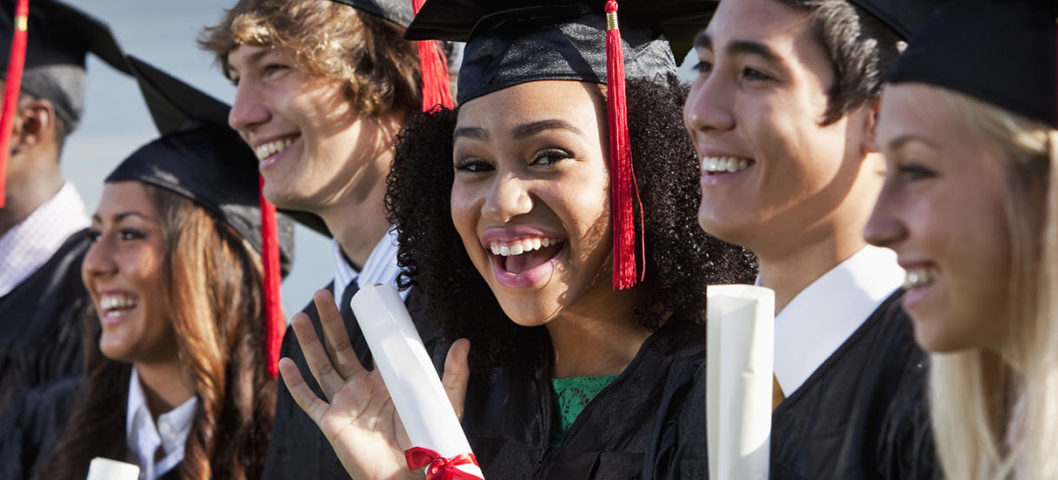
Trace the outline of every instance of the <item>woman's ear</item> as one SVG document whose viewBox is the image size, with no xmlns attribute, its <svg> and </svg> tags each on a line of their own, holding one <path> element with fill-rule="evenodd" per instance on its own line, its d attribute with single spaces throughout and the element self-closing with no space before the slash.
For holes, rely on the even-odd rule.
<svg viewBox="0 0 1058 480">
<path fill-rule="evenodd" d="M 880 110 L 880 97 L 870 101 L 866 106 L 867 109 L 863 127 L 864 129 L 862 147 L 862 153 L 865 155 L 873 153 L 878 153 L 879 151 L 876 141 L 877 127 Z"/>
</svg>

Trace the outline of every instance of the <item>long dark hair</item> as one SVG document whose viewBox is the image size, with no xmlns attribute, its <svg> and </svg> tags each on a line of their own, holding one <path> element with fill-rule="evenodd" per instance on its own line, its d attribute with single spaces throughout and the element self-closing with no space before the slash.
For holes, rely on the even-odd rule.
<svg viewBox="0 0 1058 480">
<path fill-rule="evenodd" d="M 491 291 L 472 264 L 451 221 L 450 195 L 453 179 L 452 138 L 457 112 L 443 109 L 413 117 L 399 137 L 394 164 L 387 180 L 386 206 L 391 221 L 399 227 L 399 262 L 406 270 L 400 281 L 402 287 L 415 286 L 425 293 L 434 319 L 440 324 L 449 340 L 461 337 L 469 338 L 473 346 L 471 360 L 475 369 L 497 363 L 512 365 L 523 363 L 547 338 L 546 329 L 521 327 L 506 317 Z M 653 330 L 670 317 L 672 321 L 705 323 L 706 284 L 750 281 L 755 273 L 755 259 L 743 249 L 705 235 L 697 222 L 697 207 L 700 201 L 699 168 L 695 151 L 682 125 L 682 108 L 687 91 L 672 77 L 666 87 L 647 81 L 629 80 L 627 87 L 629 128 L 635 170 L 643 205 L 646 253 L 646 280 L 638 285 L 637 322 Z"/>
<path fill-rule="evenodd" d="M 180 469 L 180 479 L 230 479 L 258 478 L 262 470 L 274 413 L 276 381 L 266 373 L 263 346 L 262 267 L 259 255 L 235 231 L 186 198 L 163 189 L 146 186 L 161 215 L 169 248 L 164 267 L 168 273 L 166 308 L 174 329 L 180 363 L 189 371 L 198 403 Z M 79 404 L 39 478 L 85 478 L 91 458 L 99 456 L 122 460 L 126 459 L 125 428 L 126 403 L 131 365 L 107 359 L 99 351 L 100 326 L 93 316 L 85 324 L 86 378 L 81 388 Z"/>
</svg>

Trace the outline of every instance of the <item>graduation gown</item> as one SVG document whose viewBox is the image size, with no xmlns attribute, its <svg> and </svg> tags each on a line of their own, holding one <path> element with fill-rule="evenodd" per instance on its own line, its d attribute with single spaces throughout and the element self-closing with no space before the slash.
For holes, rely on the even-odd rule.
<svg viewBox="0 0 1058 480">
<path fill-rule="evenodd" d="M 471 377 L 462 424 L 486 478 L 509 479 L 609 479 L 702 478 L 706 475 L 704 376 L 705 331 L 703 326 L 670 321 L 646 340 L 629 366 L 588 404 L 567 431 L 559 448 L 551 448 L 551 432 L 558 414 L 551 381 L 551 350 L 542 351 L 536 360 L 527 359 L 525 369 L 492 369 L 485 378 Z"/>
<path fill-rule="evenodd" d="M 278 393 L 272 434 L 262 478 L 267 479 L 348 479 L 349 475 L 341 464 L 329 443 L 312 419 L 300 409 L 281 380 L 277 386 Z M 428 351 L 434 356 L 435 365 L 443 364 L 444 356 L 447 352 L 442 344 L 440 332 L 435 323 L 427 316 L 424 295 L 413 287 L 405 302 L 414 323 Z M 315 394 L 321 398 L 326 398 L 311 372 L 291 327 L 287 328 L 281 347 L 281 356 L 293 359 L 303 377 Z M 368 369 L 373 365 L 370 351 L 353 313 L 348 307 L 341 309 L 342 317 L 352 345 L 363 365 Z M 303 311 L 308 315 L 319 337 L 323 338 L 322 324 L 314 304 L 310 302 Z M 346 288 L 342 304 L 346 306 L 357 288 Z M 334 287 L 332 282 L 325 287 L 333 293 Z"/>
<path fill-rule="evenodd" d="M 62 378 L 40 386 L 26 393 L 0 425 L 0 480 L 32 480 L 49 458 L 77 406 L 78 393 L 85 380 L 83 376 L 76 375 Z M 179 480 L 179 464 L 158 478 L 162 480 Z M 135 456 L 130 450 L 125 458 L 120 460 L 135 464 Z M 127 394 L 116 408 L 127 409 Z M 123 434 L 117 441 L 124 443 L 125 439 Z"/>
<path fill-rule="evenodd" d="M 0 419 L 4 416 L 23 394 L 35 386 L 60 377 L 80 373 L 82 358 L 81 322 L 86 311 L 92 308 L 91 301 L 82 282 L 81 265 L 90 243 L 86 229 L 72 235 L 44 265 L 0 300 Z"/>
<path fill-rule="evenodd" d="M 859 328 L 791 395 L 783 401 L 773 413 L 771 440 L 771 477 L 775 479 L 869 479 L 892 478 L 924 479 L 935 478 L 939 473 L 939 466 L 934 457 L 925 391 L 927 356 L 914 342 L 911 320 L 898 304 L 903 291 L 897 291 L 885 300 Z"/>
<path fill-rule="evenodd" d="M 25 393 L 11 409 L 0 425 L 0 480 L 10 480 L 31 479 L 42 466 L 59 439 L 76 406 L 76 391 L 79 386 L 81 376 L 68 376 L 39 386 Z"/>
</svg>

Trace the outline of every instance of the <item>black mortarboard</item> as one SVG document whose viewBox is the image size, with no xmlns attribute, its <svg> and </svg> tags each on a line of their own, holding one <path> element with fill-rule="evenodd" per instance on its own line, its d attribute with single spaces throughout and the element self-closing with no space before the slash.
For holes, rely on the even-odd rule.
<svg viewBox="0 0 1058 480">
<path fill-rule="evenodd" d="M 70 6 L 55 0 L 37 0 L 31 3 L 28 19 L 28 32 L 21 89 L 34 96 L 49 100 L 69 131 L 76 129 L 82 112 L 85 92 L 85 59 L 88 52 L 94 53 L 113 67 L 126 73 L 132 73 L 121 50 L 108 27 L 98 20 Z M 2 0 L 0 4 L 0 51 L 7 52 L 10 48 L 15 25 L 14 12 L 14 0 Z M 0 67 L 6 72 L 8 59 L 5 55 L 0 61 Z"/>
<path fill-rule="evenodd" d="M 964 0 L 950 4 L 929 21 L 915 37 L 890 74 L 889 83 L 919 82 L 954 90 L 1058 128 L 1058 100 L 1056 96 L 1056 21 L 1058 5 L 1054 0 Z"/>
<path fill-rule="evenodd" d="M 330 0 L 336 3 L 344 4 L 385 19 L 395 23 L 403 27 L 407 27 L 411 23 L 414 16 L 413 9 L 412 0 Z"/>
<path fill-rule="evenodd" d="M 940 6 L 949 0 L 848 0 L 852 3 L 875 17 L 899 36 L 904 41 L 909 40 L 917 30 L 933 13 Z"/>
<path fill-rule="evenodd" d="M 550 0 L 536 1 L 428 0 L 405 34 L 410 40 L 435 39 L 466 42 L 458 82 L 459 104 L 484 94 L 521 83 L 540 80 L 575 80 L 605 84 L 607 77 L 606 37 L 607 25 L 603 0 L 574 2 Z M 676 70 L 674 55 L 682 57 L 689 51 L 694 35 L 705 27 L 718 2 L 713 0 L 685 0 L 665 2 L 627 1 L 619 2 L 620 30 L 624 53 L 624 71 L 627 78 L 661 79 Z"/>
<path fill-rule="evenodd" d="M 633 287 L 646 271 L 642 264 L 643 240 L 642 205 L 636 218 L 634 204 L 637 198 L 626 119 L 625 78 L 645 79 L 664 85 L 676 72 L 674 53 L 666 34 L 678 45 L 676 54 L 685 55 L 695 34 L 706 25 L 717 4 L 714 0 L 673 0 L 665 2 L 638 0 L 615 1 L 585 0 L 574 2 L 551 0 L 428 0 L 407 30 L 406 37 L 415 40 L 436 39 L 466 42 L 457 88 L 460 104 L 490 93 L 524 83 L 546 80 L 567 80 L 606 84 L 611 186 L 611 216 L 613 232 L 613 287 L 619 289 Z"/>
</svg>

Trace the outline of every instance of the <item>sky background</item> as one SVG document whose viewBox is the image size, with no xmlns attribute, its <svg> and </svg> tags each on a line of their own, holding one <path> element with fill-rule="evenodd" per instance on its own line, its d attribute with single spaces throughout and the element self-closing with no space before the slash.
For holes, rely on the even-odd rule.
<svg viewBox="0 0 1058 480">
<path fill-rule="evenodd" d="M 211 55 L 197 47 L 195 40 L 204 26 L 217 22 L 225 9 L 234 4 L 236 0 L 182 0 L 171 2 L 156 0 L 67 0 L 108 24 L 126 53 L 139 57 L 227 103 L 234 99 L 235 89 L 221 74 Z M 95 211 L 103 188 L 103 179 L 128 155 L 158 135 L 134 79 L 112 69 L 92 55 L 88 62 L 88 89 L 81 126 L 68 138 L 62 157 L 62 166 L 66 178 L 74 183 L 84 199 L 89 214 Z M 322 287 L 333 278 L 331 240 L 298 225 L 294 268 L 283 284 L 284 311 L 288 318 L 307 304 L 314 290 Z M 690 79 L 689 62 L 684 62 L 680 77 Z"/>
</svg>

